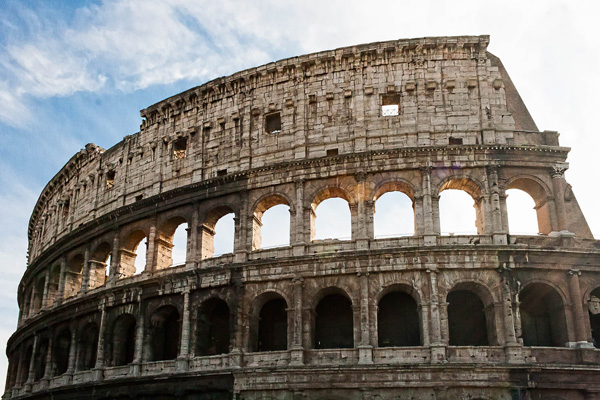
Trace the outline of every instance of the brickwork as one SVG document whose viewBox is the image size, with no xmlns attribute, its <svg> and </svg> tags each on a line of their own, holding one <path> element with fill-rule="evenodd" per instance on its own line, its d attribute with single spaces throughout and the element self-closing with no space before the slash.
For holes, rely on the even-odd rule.
<svg viewBox="0 0 600 400">
<path fill-rule="evenodd" d="M 600 296 L 600 253 L 564 174 L 568 149 L 559 146 L 557 132 L 539 132 L 499 60 L 487 52 L 488 36 L 411 39 L 362 45 L 283 60 L 212 81 L 143 109 L 141 130 L 106 151 L 90 143 L 71 159 L 44 189 L 31 217 L 29 229 L 29 265 L 19 287 L 20 324 L 8 343 L 9 371 L 4 398 L 105 399 L 128 398 L 289 399 L 337 398 L 366 399 L 597 399 L 600 353 L 593 345 L 600 343 L 596 308 L 587 304 Z M 395 191 L 407 194 L 414 206 L 414 236 L 382 239 L 374 238 L 374 205 L 383 194 Z M 471 196 L 476 212 L 477 235 L 441 235 L 439 193 L 449 189 L 463 190 Z M 351 216 L 350 240 L 315 240 L 316 207 L 333 196 L 346 200 Z M 540 236 L 510 235 L 506 202 L 507 189 L 522 189 L 535 200 Z M 261 228 L 264 211 L 282 203 L 290 208 L 289 246 L 261 250 Z M 214 257 L 215 226 L 221 216 L 235 214 L 234 252 Z M 174 231 L 183 224 L 188 225 L 186 263 L 171 267 Z M 135 260 L 144 253 L 146 265 L 136 270 Z"/>
</svg>

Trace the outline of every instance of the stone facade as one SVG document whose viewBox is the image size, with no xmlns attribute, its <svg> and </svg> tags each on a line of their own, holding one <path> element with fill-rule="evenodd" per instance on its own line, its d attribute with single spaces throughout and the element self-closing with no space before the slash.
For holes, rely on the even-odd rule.
<svg viewBox="0 0 600 400">
<path fill-rule="evenodd" d="M 9 371 L 4 398 L 59 399 L 439 399 L 540 399 L 587 400 L 600 398 L 600 352 L 593 347 L 600 342 L 600 246 L 592 236 L 565 176 L 568 148 L 558 146 L 558 132 L 539 132 L 499 59 L 487 52 L 488 36 L 412 39 L 362 45 L 287 59 L 220 78 L 143 109 L 141 130 L 106 151 L 91 143 L 74 156 L 48 184 L 36 204 L 29 225 L 29 265 L 19 287 L 20 324 L 8 343 Z M 384 193 L 402 192 L 413 201 L 415 227 L 413 236 L 374 239 L 374 204 Z M 460 189 L 472 196 L 477 215 L 477 235 L 445 236 L 440 233 L 439 194 L 446 189 Z M 351 240 L 315 240 L 315 208 L 332 196 L 347 200 L 351 216 Z M 522 189 L 535 200 L 540 236 L 519 236 L 509 234 L 506 194 L 507 189 Z M 290 246 L 261 249 L 262 213 L 280 203 L 290 208 Z M 214 256 L 215 225 L 221 216 L 235 214 L 235 236 L 232 254 Z M 172 267 L 173 234 L 180 224 L 188 224 L 186 262 Z M 147 240 L 145 269 L 135 270 L 142 240 Z"/>
</svg>

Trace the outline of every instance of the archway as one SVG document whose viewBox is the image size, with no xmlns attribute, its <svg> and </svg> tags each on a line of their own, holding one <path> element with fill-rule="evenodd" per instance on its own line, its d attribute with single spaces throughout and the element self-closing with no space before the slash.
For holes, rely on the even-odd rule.
<svg viewBox="0 0 600 400">
<path fill-rule="evenodd" d="M 407 293 L 400 291 L 395 291 L 385 295 L 379 302 L 377 316 L 378 342 L 379 347 L 419 346 L 421 342 L 419 313 L 415 299 Z"/>
<path fill-rule="evenodd" d="M 448 314 L 449 344 L 452 346 L 485 346 L 489 345 L 487 324 L 484 304 L 478 295 L 468 290 L 453 290 L 447 296 L 447 300 L 448 306 L 447 310 Z"/>
<path fill-rule="evenodd" d="M 112 342 L 112 365 L 119 366 L 129 364 L 134 361 L 136 333 L 136 318 L 131 314 L 122 314 L 114 322 L 112 333 Z"/>
<path fill-rule="evenodd" d="M 150 339 L 151 349 L 151 354 L 148 355 L 148 360 L 153 361 L 173 360 L 178 356 L 181 331 L 181 322 L 179 313 L 176 307 L 170 305 L 166 305 L 161 307 L 153 313 L 150 319 L 150 326 L 148 330 L 148 334 Z"/>
<path fill-rule="evenodd" d="M 212 298 L 202 303 L 198 312 L 196 336 L 196 350 L 195 354 L 199 356 L 206 356 L 229 353 L 230 343 L 230 313 L 229 308 L 226 302 L 217 298 Z"/>
<path fill-rule="evenodd" d="M 353 333 L 353 313 L 351 301 L 344 295 L 338 293 L 334 293 L 325 296 L 320 300 L 315 309 L 315 331 L 314 345 L 316 349 L 339 348 L 351 348 L 354 346 Z"/>
<path fill-rule="evenodd" d="M 266 302 L 262 307 L 259 314 L 258 338 L 257 351 L 274 351 L 287 349 L 287 332 L 288 328 L 287 304 L 283 298 L 276 298 Z"/>
<path fill-rule="evenodd" d="M 91 322 L 86 325 L 82 330 L 78 339 L 77 360 L 77 370 L 90 370 L 96 365 L 96 359 L 99 334 L 97 323 Z"/>
<path fill-rule="evenodd" d="M 534 283 L 525 287 L 519 294 L 522 332 L 523 342 L 525 346 L 539 346 L 560 347 L 564 346 L 568 341 L 568 337 L 564 304 L 561 296 L 554 288 L 549 285 L 541 283 Z"/>
<path fill-rule="evenodd" d="M 289 245 L 290 241 L 290 209 L 288 201 L 282 195 L 271 195 L 261 200 L 257 205 L 254 211 L 253 230 L 252 249 L 267 248 L 285 246 Z"/>
</svg>

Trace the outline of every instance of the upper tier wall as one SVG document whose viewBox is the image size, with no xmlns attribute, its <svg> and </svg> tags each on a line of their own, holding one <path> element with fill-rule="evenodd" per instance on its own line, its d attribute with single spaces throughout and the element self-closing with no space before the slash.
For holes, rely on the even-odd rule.
<svg viewBox="0 0 600 400">
<path fill-rule="evenodd" d="M 117 208 L 171 189 L 223 175 L 283 162 L 321 157 L 333 154 L 347 154 L 407 147 L 491 144 L 558 146 L 557 133 L 539 132 L 499 60 L 487 52 L 489 36 L 429 38 L 384 42 L 344 48 L 282 60 L 212 81 L 160 102 L 141 111 L 143 122 L 139 133 L 129 136 L 107 151 L 91 144 L 72 158 L 44 189 L 33 212 L 29 227 L 29 254 L 31 262 L 46 248 L 71 230 Z M 382 107 L 386 104 L 397 104 L 398 115 L 382 116 Z"/>
</svg>

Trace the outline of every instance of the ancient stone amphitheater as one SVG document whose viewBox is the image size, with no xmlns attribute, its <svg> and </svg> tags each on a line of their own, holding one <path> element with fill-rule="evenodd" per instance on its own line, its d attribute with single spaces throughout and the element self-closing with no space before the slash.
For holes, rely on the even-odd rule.
<svg viewBox="0 0 600 400">
<path fill-rule="evenodd" d="M 59 399 L 485 399 L 490 400 L 543 399 L 586 400 L 600 398 L 600 352 L 593 347 L 600 342 L 600 243 L 594 240 L 565 176 L 568 148 L 558 146 L 558 132 L 538 130 L 499 59 L 487 52 L 487 35 L 402 40 L 361 45 L 282 60 L 211 81 L 143 109 L 141 129 L 106 151 L 92 143 L 76 154 L 44 188 L 29 223 L 29 265 L 18 288 L 19 326 L 8 342 L 9 371 L 4 398 Z M 374 238 L 374 203 L 387 192 L 401 192 L 413 201 L 414 230 L 411 236 Z M 441 235 L 439 197 L 447 189 L 463 190 L 474 199 L 477 235 Z M 315 211 L 321 202 L 334 197 L 345 199 L 352 219 L 349 240 L 315 240 Z M 524 190 L 534 200 L 540 234 L 526 236 L 509 233 L 506 190 Z M 269 208 L 282 204 L 290 206 L 289 246 L 261 248 L 262 216 Z M 214 257 L 215 224 L 222 216 L 235 213 L 234 252 Z M 185 264 L 172 266 L 173 234 L 180 224 L 188 224 Z M 145 252 L 145 268 L 135 267 L 135 259 Z"/>
</svg>

